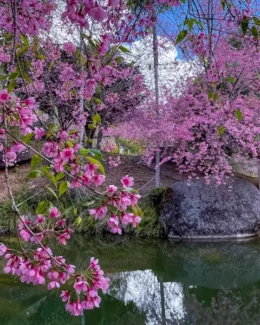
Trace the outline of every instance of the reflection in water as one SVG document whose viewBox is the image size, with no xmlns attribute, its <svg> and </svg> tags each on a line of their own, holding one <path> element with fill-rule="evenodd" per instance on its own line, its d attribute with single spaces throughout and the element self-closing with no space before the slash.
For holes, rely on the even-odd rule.
<svg viewBox="0 0 260 325">
<path fill-rule="evenodd" d="M 184 310 L 183 301 L 184 297 L 182 285 L 174 282 L 170 283 L 163 283 L 163 291 L 160 287 L 160 281 L 153 271 L 149 270 L 144 271 L 122 272 L 112 275 L 111 278 L 116 284 L 109 292 L 109 294 L 122 301 L 126 304 L 132 301 L 146 316 L 145 324 L 150 325 L 157 325 L 162 323 L 164 313 L 162 307 L 161 301 L 164 300 L 164 308 L 166 321 L 169 320 L 179 320 L 184 318 L 185 311 Z"/>
<path fill-rule="evenodd" d="M 102 296 L 101 309 L 86 312 L 83 318 L 72 317 L 64 311 L 64 305 L 56 292 L 49 292 L 46 288 L 24 285 L 9 276 L 0 274 L 0 325 L 135 325 L 260 325 L 260 241 L 238 243 L 170 243 L 166 241 L 128 240 L 104 242 L 83 237 L 79 237 L 68 246 L 58 252 L 65 256 L 72 264 L 80 265 L 81 270 L 87 269 L 90 256 L 98 257 L 104 270 L 110 277 L 112 284 L 108 294 Z M 57 252 L 57 246 L 52 249 Z"/>
</svg>

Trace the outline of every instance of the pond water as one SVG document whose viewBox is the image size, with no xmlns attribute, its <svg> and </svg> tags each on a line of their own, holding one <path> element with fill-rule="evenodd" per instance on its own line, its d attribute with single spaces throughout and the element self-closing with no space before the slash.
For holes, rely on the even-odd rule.
<svg viewBox="0 0 260 325">
<path fill-rule="evenodd" d="M 24 285 L 9 276 L 1 274 L 0 279 L 0 325 L 7 325 L 102 325 L 158 325 L 162 324 L 213 325 L 218 324 L 243 325 L 260 324 L 260 241 L 212 243 L 176 242 L 122 238 L 115 237 L 108 239 L 99 240 L 94 238 L 80 236 L 75 238 L 68 247 L 58 251 L 70 261 L 81 269 L 87 268 L 90 256 L 98 257 L 101 265 L 106 273 L 111 279 L 112 284 L 108 293 L 102 296 L 101 308 L 87 312 L 80 318 L 70 316 L 64 310 L 64 306 L 56 292 L 48 292 L 46 288 Z M 10 243 L 11 239 L 3 238 L 3 242 Z"/>
</svg>

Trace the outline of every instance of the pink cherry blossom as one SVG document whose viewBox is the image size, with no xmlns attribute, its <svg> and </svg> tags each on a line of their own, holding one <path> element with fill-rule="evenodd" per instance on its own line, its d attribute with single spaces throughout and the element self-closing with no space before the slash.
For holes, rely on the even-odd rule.
<svg viewBox="0 0 260 325">
<path fill-rule="evenodd" d="M 94 182 L 95 186 L 99 186 L 103 184 L 105 180 L 105 176 L 104 175 L 96 174 L 95 176 L 94 174 L 93 180 L 93 184 Z"/>
<path fill-rule="evenodd" d="M 0 102 L 5 103 L 11 99 L 11 96 L 9 95 L 7 90 L 6 89 L 2 89 L 1 91 L 0 89 Z"/>
<path fill-rule="evenodd" d="M 8 151 L 6 154 L 7 165 L 10 166 L 14 165 L 15 162 L 17 157 L 16 153 L 12 151 Z"/>
<path fill-rule="evenodd" d="M 60 284 L 56 281 L 51 281 L 48 285 L 48 290 L 52 290 L 56 288 L 60 288 Z"/>
<path fill-rule="evenodd" d="M 109 185 L 108 188 L 108 193 L 112 195 L 115 194 L 118 189 L 117 187 L 113 185 Z"/>
<path fill-rule="evenodd" d="M 11 151 L 16 152 L 14 153 L 19 153 L 23 151 L 25 148 L 25 146 L 24 145 L 20 143 L 15 141 L 13 146 L 11 147 Z"/>
<path fill-rule="evenodd" d="M 6 253 L 8 249 L 7 248 L 4 244 L 1 243 L 0 246 L 0 256 L 6 255 L 4 254 Z"/>
<path fill-rule="evenodd" d="M 37 215 L 36 223 L 40 224 L 45 222 L 45 217 L 41 214 L 39 215 Z"/>
<path fill-rule="evenodd" d="M 63 162 L 67 162 L 74 159 L 74 149 L 72 148 L 66 148 L 62 150 L 60 154 L 60 156 L 63 161 Z"/>
<path fill-rule="evenodd" d="M 31 236 L 29 231 L 27 230 L 21 230 L 19 234 L 20 234 L 20 235 L 24 241 L 29 241 Z"/>
<path fill-rule="evenodd" d="M 117 233 L 121 235 L 122 234 L 122 230 L 120 226 L 119 227 L 119 222 L 118 218 L 115 214 L 111 214 L 111 216 L 107 223 L 109 228 L 112 233 Z"/>
<path fill-rule="evenodd" d="M 127 174 L 126 176 L 122 177 L 121 182 L 124 188 L 131 187 L 134 185 L 133 177 L 129 177 Z"/>
<path fill-rule="evenodd" d="M 70 299 L 70 291 L 62 291 L 61 295 L 59 296 L 61 297 L 63 302 L 69 301 Z"/>
<path fill-rule="evenodd" d="M 55 207 L 52 207 L 50 211 L 50 213 L 49 217 L 52 218 L 57 218 L 61 216 L 59 215 L 61 215 L 59 210 Z"/>
<path fill-rule="evenodd" d="M 108 210 L 106 205 L 102 205 L 101 207 L 92 209 L 89 210 L 89 214 L 94 216 L 96 220 L 97 219 L 101 219 L 105 218 Z"/>
<path fill-rule="evenodd" d="M 45 136 L 45 132 L 43 128 L 39 128 L 35 127 L 34 129 L 35 139 L 37 140 L 41 139 Z"/>
<path fill-rule="evenodd" d="M 80 294 L 82 292 L 86 292 L 87 290 L 87 282 L 83 280 L 79 279 L 74 283 L 74 286 L 73 286 L 75 290 L 78 293 L 76 294 Z"/>
</svg>

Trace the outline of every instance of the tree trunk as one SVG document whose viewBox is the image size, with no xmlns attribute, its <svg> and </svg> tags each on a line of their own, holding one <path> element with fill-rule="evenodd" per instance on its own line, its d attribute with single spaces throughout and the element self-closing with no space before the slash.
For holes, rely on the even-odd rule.
<svg viewBox="0 0 260 325">
<path fill-rule="evenodd" d="M 157 28 L 157 21 L 155 9 L 153 9 L 153 29 L 152 27 L 153 35 L 153 48 L 154 68 L 154 74 L 155 94 L 155 105 L 157 121 L 156 125 L 158 129 L 159 123 L 159 83 L 158 62 L 159 61 L 158 54 L 158 49 Z M 156 187 L 160 187 L 160 169 L 159 165 L 160 161 L 160 153 L 159 148 L 158 146 L 156 153 L 156 172 L 155 183 Z"/>
<path fill-rule="evenodd" d="M 99 149 L 101 148 L 101 143 L 103 136 L 103 132 L 102 128 L 99 128 L 99 130 L 97 136 L 97 143 L 96 148 Z"/>
<path fill-rule="evenodd" d="M 80 90 L 80 114 L 83 114 L 84 110 L 84 101 L 82 91 L 83 93 L 83 87 L 81 87 Z M 80 137 L 79 142 L 80 146 L 84 146 L 84 133 L 85 129 L 83 124 L 80 129 Z M 83 36 L 83 29 L 81 26 L 80 33 L 80 50 L 82 53 L 83 45 L 83 41 L 84 43 Z M 80 63 L 81 65 L 80 70 L 83 71 L 83 67 L 81 63 Z"/>
</svg>

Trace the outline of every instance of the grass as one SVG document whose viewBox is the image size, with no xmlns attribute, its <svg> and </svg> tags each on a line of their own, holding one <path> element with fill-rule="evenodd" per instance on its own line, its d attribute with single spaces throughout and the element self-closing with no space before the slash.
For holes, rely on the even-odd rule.
<svg viewBox="0 0 260 325">
<path fill-rule="evenodd" d="M 81 218 L 81 223 L 77 226 L 75 226 L 77 232 L 92 235 L 103 235 L 109 232 L 105 220 L 96 221 L 88 212 L 90 208 L 99 207 L 102 203 L 102 198 L 93 196 L 86 193 L 82 193 L 73 191 L 68 194 L 63 195 L 56 203 L 53 196 L 49 193 L 43 192 L 38 195 L 34 195 L 24 189 L 21 193 L 16 195 L 16 201 L 18 205 L 21 204 L 20 208 L 22 213 L 25 215 L 33 215 L 39 202 L 46 200 L 50 201 L 61 211 L 68 222 L 74 224 L 75 220 L 79 217 Z M 151 238 L 157 238 L 165 236 L 163 229 L 159 222 L 160 205 L 163 199 L 166 188 L 158 188 L 151 191 L 147 196 L 140 199 L 139 204 L 144 214 L 141 222 L 136 228 L 128 227 L 125 228 L 124 233 L 128 235 Z M 13 233 L 15 230 L 16 217 L 12 209 L 10 203 L 3 203 L 0 208 L 0 228 L 7 229 Z"/>
</svg>

